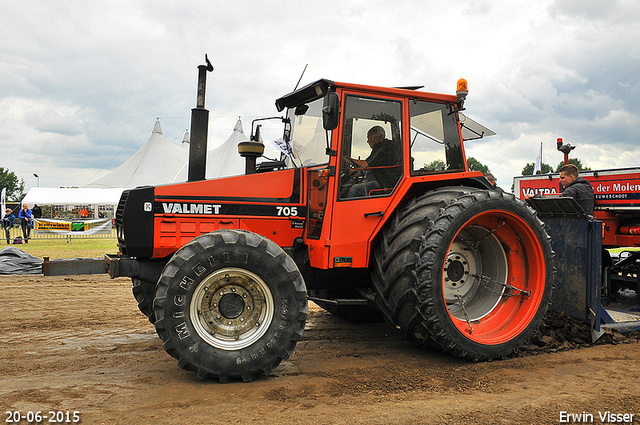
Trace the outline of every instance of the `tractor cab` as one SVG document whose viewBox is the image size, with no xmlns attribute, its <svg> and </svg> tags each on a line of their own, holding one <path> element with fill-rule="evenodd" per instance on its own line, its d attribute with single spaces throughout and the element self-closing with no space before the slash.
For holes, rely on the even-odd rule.
<svg viewBox="0 0 640 425">
<path fill-rule="evenodd" d="M 390 215 L 406 198 L 408 192 L 436 187 L 444 180 L 463 179 L 466 169 L 459 115 L 459 111 L 463 108 L 464 96 L 441 95 L 401 88 L 387 88 L 338 83 L 327 80 L 319 80 L 276 100 L 276 106 L 279 111 L 288 108 L 283 138 L 281 142 L 284 159 L 289 167 L 305 169 L 308 185 L 307 221 L 305 243 L 309 246 L 310 266 L 321 269 L 342 268 L 368 268 L 372 241 Z"/>
<path fill-rule="evenodd" d="M 432 95 L 414 90 L 386 88 L 337 83 L 326 80 L 319 80 L 277 100 L 275 105 L 279 111 L 288 108 L 283 141 L 283 152 L 290 166 L 295 167 L 328 164 L 331 156 L 336 156 L 339 144 L 341 158 L 366 158 L 372 150 L 367 143 L 367 131 L 377 125 L 384 129 L 385 138 L 393 143 L 400 157 L 404 160 L 403 138 L 408 139 L 409 167 L 410 175 L 422 175 L 447 171 L 465 171 L 460 129 L 458 123 L 458 111 L 462 110 L 463 100 L 455 96 Z M 336 141 L 333 136 L 334 132 L 341 135 Z M 404 164 L 397 164 L 404 171 Z M 375 191 L 372 195 L 381 194 Z"/>
</svg>

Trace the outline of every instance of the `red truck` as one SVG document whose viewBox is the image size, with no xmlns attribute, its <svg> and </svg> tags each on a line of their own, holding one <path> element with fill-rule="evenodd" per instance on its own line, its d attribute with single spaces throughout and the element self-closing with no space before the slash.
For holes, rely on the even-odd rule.
<svg viewBox="0 0 640 425">
<path fill-rule="evenodd" d="M 595 217 L 604 223 L 603 236 L 603 246 L 611 248 L 618 247 L 640 246 L 640 168 L 626 168 L 582 171 L 578 174 L 592 184 L 595 196 Z M 559 183 L 559 174 L 540 174 L 533 176 L 520 176 L 514 178 L 514 193 L 522 199 L 529 195 L 536 195 L 545 196 L 561 194 Z"/>
<path fill-rule="evenodd" d="M 580 171 L 579 175 L 591 183 L 595 197 L 595 218 L 602 222 L 602 248 L 640 247 L 640 167 L 632 168 L 624 168 Z M 621 300 L 620 294 L 627 290 L 635 291 L 636 303 L 640 287 L 640 251 L 630 250 L 626 252 L 617 252 L 612 255 L 604 248 L 602 254 L 602 296 L 608 303 Z M 552 174 L 540 174 L 533 176 L 520 176 L 514 178 L 514 193 L 522 199 L 529 195 L 536 195 L 547 198 L 561 195 L 558 173 Z M 568 163 L 568 153 L 576 147 L 562 143 L 562 139 L 558 139 L 558 150 L 565 154 L 565 164 Z"/>
</svg>

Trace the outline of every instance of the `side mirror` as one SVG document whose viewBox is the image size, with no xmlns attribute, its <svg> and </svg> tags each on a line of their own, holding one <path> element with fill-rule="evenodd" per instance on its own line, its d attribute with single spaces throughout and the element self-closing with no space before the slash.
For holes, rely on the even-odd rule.
<svg viewBox="0 0 640 425">
<path fill-rule="evenodd" d="M 340 111 L 340 103 L 339 96 L 334 92 L 328 92 L 324 98 L 324 102 L 322 111 L 323 119 L 323 126 L 325 130 L 334 130 L 338 126 Z"/>
<path fill-rule="evenodd" d="M 302 104 L 304 105 L 300 105 L 295 108 L 294 113 L 295 116 L 305 115 L 309 108 L 310 107 L 306 104 Z"/>
</svg>

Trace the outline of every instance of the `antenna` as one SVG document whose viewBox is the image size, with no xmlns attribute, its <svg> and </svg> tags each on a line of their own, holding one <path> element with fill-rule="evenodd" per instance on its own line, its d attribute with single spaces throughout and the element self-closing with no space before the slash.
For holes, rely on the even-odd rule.
<svg viewBox="0 0 640 425">
<path fill-rule="evenodd" d="M 298 87 L 300 83 L 307 68 L 308 64 L 306 64 L 298 81 L 294 89 L 294 91 L 297 90 Z"/>
</svg>

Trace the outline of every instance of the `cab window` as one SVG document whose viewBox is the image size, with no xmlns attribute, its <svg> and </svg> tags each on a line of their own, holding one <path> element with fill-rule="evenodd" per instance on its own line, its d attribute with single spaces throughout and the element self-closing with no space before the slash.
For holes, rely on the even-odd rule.
<svg viewBox="0 0 640 425">
<path fill-rule="evenodd" d="M 326 152 L 327 140 L 331 140 L 331 131 L 325 131 L 322 125 L 322 110 L 323 100 L 322 98 L 307 104 L 308 108 L 305 113 L 296 114 L 296 109 L 290 109 L 288 112 L 288 117 L 291 123 L 290 134 L 282 138 L 289 141 L 289 147 L 283 142 L 281 149 L 287 156 L 287 166 L 294 167 L 310 166 L 328 163 L 329 158 Z"/>
<path fill-rule="evenodd" d="M 416 175 L 447 171 L 464 171 L 464 166 L 460 136 L 454 114 L 450 112 L 448 105 L 437 103 L 421 101 L 410 101 L 410 121 L 411 174 Z"/>
<path fill-rule="evenodd" d="M 354 199 L 378 196 L 387 196 L 392 193 L 403 173 L 402 134 L 402 104 L 398 101 L 356 96 L 347 96 L 345 100 L 342 144 L 340 162 L 340 199 Z"/>
</svg>

